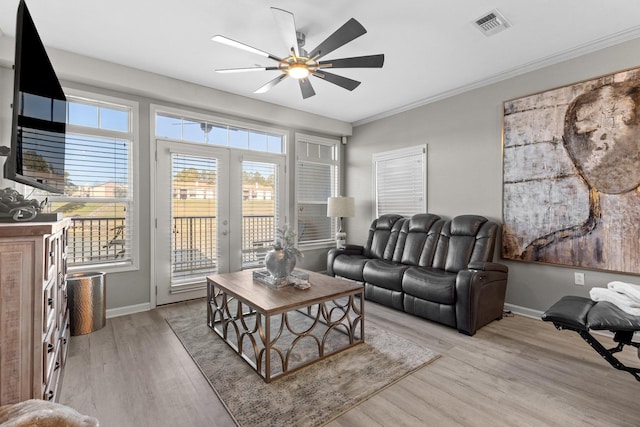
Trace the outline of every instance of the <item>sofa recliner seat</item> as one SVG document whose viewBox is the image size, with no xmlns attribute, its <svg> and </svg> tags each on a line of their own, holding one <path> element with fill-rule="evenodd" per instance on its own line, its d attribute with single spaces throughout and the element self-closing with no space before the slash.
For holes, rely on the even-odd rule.
<svg viewBox="0 0 640 427">
<path fill-rule="evenodd" d="M 433 256 L 433 251 L 428 250 L 432 245 L 426 244 L 429 239 L 431 243 L 436 239 L 444 223 L 439 216 L 431 214 L 417 214 L 410 218 L 396 222 L 396 229 L 401 224 L 400 229 L 391 258 L 376 259 L 366 262 L 363 269 L 363 277 L 365 285 L 365 297 L 401 310 L 403 309 L 403 296 L 402 281 L 405 271 L 412 266 L 423 264 L 430 264 Z"/>
<path fill-rule="evenodd" d="M 347 245 L 345 248 L 338 251 L 329 251 L 327 260 L 328 274 L 332 276 L 336 276 L 360 282 L 364 282 L 363 272 L 365 264 L 372 259 L 377 259 L 390 258 L 395 246 L 402 222 L 397 222 L 405 219 L 400 215 L 391 214 L 384 215 L 373 221 L 369 229 L 368 240 L 364 246 L 354 245 Z"/>
<path fill-rule="evenodd" d="M 615 354 L 623 351 L 625 345 L 629 345 L 637 349 L 640 357 L 640 341 L 633 341 L 635 334 L 640 332 L 640 317 L 629 314 L 610 302 L 606 301 L 597 302 L 585 297 L 575 296 L 564 296 L 543 313 L 542 320 L 552 322 L 559 331 L 564 329 L 576 332 L 614 368 L 628 372 L 638 381 L 640 381 L 640 367 L 627 366 L 614 356 Z M 591 334 L 589 330 L 600 331 L 608 331 L 613 333 L 613 341 L 617 343 L 616 347 L 605 347 L 606 343 L 599 340 Z"/>
<path fill-rule="evenodd" d="M 472 335 L 481 327 L 494 320 L 502 317 L 508 272 L 508 268 L 504 265 L 492 262 L 498 225 L 479 215 L 462 215 L 446 221 L 436 215 L 425 213 L 406 218 L 395 215 L 385 215 L 372 222 L 366 246 L 351 245 L 344 250 L 332 249 L 327 258 L 328 274 L 363 282 L 365 287 L 365 298 L 406 312 L 456 328 L 463 333 Z M 376 249 L 371 251 L 371 243 L 376 241 Z"/>
<path fill-rule="evenodd" d="M 447 272 L 443 270 L 431 267 L 425 267 L 418 269 L 409 269 L 403 277 L 402 290 L 409 296 L 441 304 L 446 304 L 450 305 L 455 303 L 455 297 L 457 273 Z"/>
</svg>

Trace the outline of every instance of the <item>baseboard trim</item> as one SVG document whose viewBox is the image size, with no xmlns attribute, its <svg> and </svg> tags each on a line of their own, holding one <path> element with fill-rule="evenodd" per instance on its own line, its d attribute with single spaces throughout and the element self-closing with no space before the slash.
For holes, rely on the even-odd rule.
<svg viewBox="0 0 640 427">
<path fill-rule="evenodd" d="M 128 306 L 115 308 L 106 310 L 106 318 L 112 318 L 132 314 L 143 312 L 151 310 L 151 303 L 144 303 Z"/>
<path fill-rule="evenodd" d="M 521 315 L 527 317 L 534 318 L 540 321 L 543 311 L 536 310 L 516 305 L 512 304 L 505 304 L 503 309 L 510 311 L 515 314 Z"/>
</svg>

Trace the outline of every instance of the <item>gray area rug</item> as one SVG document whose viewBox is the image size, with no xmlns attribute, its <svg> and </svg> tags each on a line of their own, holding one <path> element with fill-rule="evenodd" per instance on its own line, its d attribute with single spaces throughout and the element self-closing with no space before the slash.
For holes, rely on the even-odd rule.
<svg viewBox="0 0 640 427">
<path fill-rule="evenodd" d="M 168 323 L 198 366 L 239 426 L 318 426 L 329 422 L 394 383 L 438 358 L 437 354 L 408 340 L 385 331 L 366 321 L 365 328 L 365 343 L 348 349 L 272 382 L 268 384 L 213 331 L 206 324 L 206 303 L 187 314 L 168 318 Z"/>
</svg>

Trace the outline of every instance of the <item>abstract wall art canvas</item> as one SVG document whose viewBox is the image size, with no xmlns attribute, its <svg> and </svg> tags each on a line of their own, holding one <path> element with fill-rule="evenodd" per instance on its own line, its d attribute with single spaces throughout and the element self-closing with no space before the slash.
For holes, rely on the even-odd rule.
<svg viewBox="0 0 640 427">
<path fill-rule="evenodd" d="M 635 68 L 504 102 L 503 131 L 503 225 L 502 258 L 636 274 L 640 273 L 640 68 Z"/>
</svg>

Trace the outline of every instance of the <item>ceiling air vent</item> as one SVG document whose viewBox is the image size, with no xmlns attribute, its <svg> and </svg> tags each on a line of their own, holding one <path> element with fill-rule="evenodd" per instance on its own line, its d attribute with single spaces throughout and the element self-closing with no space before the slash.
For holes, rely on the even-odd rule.
<svg viewBox="0 0 640 427">
<path fill-rule="evenodd" d="M 474 21 L 475 26 L 486 36 L 490 36 L 500 32 L 510 27 L 511 25 L 501 13 L 496 9 L 495 9 Z"/>
</svg>

